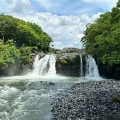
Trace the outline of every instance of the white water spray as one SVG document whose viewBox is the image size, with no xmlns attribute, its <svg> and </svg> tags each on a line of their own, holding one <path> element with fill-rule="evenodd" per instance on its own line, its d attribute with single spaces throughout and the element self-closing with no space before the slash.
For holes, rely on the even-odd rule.
<svg viewBox="0 0 120 120">
<path fill-rule="evenodd" d="M 49 67 L 48 74 L 51 75 L 51 74 L 54 75 L 56 74 L 56 69 L 55 65 L 56 61 L 55 56 L 51 55 L 50 54 L 49 63 L 50 66 Z"/>
<path fill-rule="evenodd" d="M 36 66 L 39 66 L 39 55 L 37 55 L 33 63 L 33 70 L 34 68 L 33 74 L 38 74 L 39 70 L 39 67 Z"/>
<path fill-rule="evenodd" d="M 32 75 L 40 76 L 49 75 L 55 75 L 56 73 L 55 62 L 56 64 L 55 56 L 53 55 L 47 55 L 41 59 L 39 59 L 39 55 L 37 55 L 34 61 L 33 66 L 33 70 Z"/>
<path fill-rule="evenodd" d="M 43 60 L 38 61 L 41 63 L 39 67 L 39 75 L 43 75 L 47 74 L 49 68 L 48 67 L 49 57 L 51 56 L 47 55 L 43 58 L 41 59 Z"/>
<path fill-rule="evenodd" d="M 89 55 L 86 59 L 86 76 L 85 77 L 89 79 L 100 79 L 101 78 L 99 74 L 98 67 L 96 63 L 94 58 L 93 57 Z"/>
<path fill-rule="evenodd" d="M 83 77 L 83 64 L 82 55 L 80 53 L 80 76 Z"/>
</svg>

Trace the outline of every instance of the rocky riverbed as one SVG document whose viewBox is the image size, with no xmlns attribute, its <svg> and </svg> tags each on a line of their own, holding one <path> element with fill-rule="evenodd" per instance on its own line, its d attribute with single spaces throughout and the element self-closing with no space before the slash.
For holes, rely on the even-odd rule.
<svg viewBox="0 0 120 120">
<path fill-rule="evenodd" d="M 74 84 L 70 89 L 65 91 L 60 94 L 59 93 L 59 97 L 52 103 L 52 113 L 53 117 L 52 120 L 120 120 L 120 102 L 115 100 L 114 98 L 120 98 L 120 81 L 108 80 L 104 81 L 94 81 L 78 83 Z"/>
</svg>

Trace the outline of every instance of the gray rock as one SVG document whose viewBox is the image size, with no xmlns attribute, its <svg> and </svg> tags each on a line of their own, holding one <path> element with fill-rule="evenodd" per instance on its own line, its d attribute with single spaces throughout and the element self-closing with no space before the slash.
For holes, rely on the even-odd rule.
<svg viewBox="0 0 120 120">
<path fill-rule="evenodd" d="M 119 103 L 112 101 L 112 97 L 115 96 L 120 96 L 120 81 L 107 80 L 105 81 L 93 81 L 89 82 L 77 83 L 71 87 L 72 88 L 62 93 L 57 100 L 54 101 L 52 105 L 53 105 L 52 111 L 53 117 L 57 119 L 58 120 L 82 120 L 120 120 L 120 103 Z"/>
<path fill-rule="evenodd" d="M 78 52 L 79 54 L 80 49 L 76 48 L 64 48 L 64 50 L 63 48 L 61 52 L 64 53 L 73 53 Z"/>
</svg>

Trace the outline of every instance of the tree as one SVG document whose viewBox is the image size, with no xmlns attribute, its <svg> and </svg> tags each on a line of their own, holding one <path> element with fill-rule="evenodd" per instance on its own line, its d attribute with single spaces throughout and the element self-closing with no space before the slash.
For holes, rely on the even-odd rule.
<svg viewBox="0 0 120 120">
<path fill-rule="evenodd" d="M 88 24 L 86 30 L 84 31 L 84 35 L 81 41 L 83 42 L 85 47 L 86 53 L 90 54 L 97 60 L 98 64 L 105 64 L 108 68 L 112 70 L 112 68 L 117 75 L 119 71 L 120 73 L 120 0 L 117 3 L 116 7 L 113 8 L 111 12 L 107 12 L 101 15 L 100 16 L 93 24 Z"/>
<path fill-rule="evenodd" d="M 14 39 L 12 40 L 16 42 L 17 47 L 27 46 L 31 47 L 35 46 L 39 47 L 38 46 L 44 50 L 42 51 L 46 51 L 48 52 L 50 42 L 52 42 L 52 41 L 51 37 L 47 36 L 49 35 L 45 33 L 41 28 L 41 27 L 34 23 L 26 22 L 22 20 L 15 18 L 11 17 L 13 16 L 4 15 L 0 15 L 0 39 L 3 39 L 4 43 L 9 39 Z"/>
</svg>

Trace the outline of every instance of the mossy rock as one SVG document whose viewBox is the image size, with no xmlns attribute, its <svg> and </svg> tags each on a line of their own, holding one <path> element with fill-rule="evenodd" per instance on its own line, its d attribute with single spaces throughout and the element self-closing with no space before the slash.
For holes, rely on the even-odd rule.
<svg viewBox="0 0 120 120">
<path fill-rule="evenodd" d="M 113 102 L 117 102 L 120 103 L 120 96 L 113 96 L 112 99 Z"/>
<path fill-rule="evenodd" d="M 67 64 L 67 62 L 65 58 L 61 58 L 60 57 L 59 62 L 63 64 Z"/>
<path fill-rule="evenodd" d="M 79 64 L 80 60 L 79 56 L 74 56 L 70 57 L 62 57 L 58 59 L 57 60 L 58 63 L 63 64 L 69 64 L 67 65 L 72 64 Z"/>
</svg>

